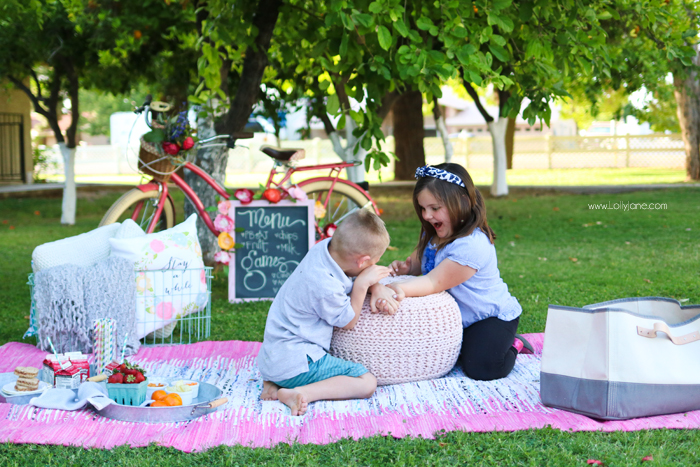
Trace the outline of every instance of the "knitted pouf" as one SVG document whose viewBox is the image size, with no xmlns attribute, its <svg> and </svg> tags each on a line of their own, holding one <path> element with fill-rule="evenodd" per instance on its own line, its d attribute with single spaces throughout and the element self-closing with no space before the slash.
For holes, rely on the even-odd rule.
<svg viewBox="0 0 700 467">
<path fill-rule="evenodd" d="M 400 304 L 398 312 L 394 315 L 382 313 L 371 313 L 369 303 L 369 295 L 365 300 L 360 318 L 352 331 L 335 328 L 329 352 L 333 356 L 364 365 L 377 379 L 379 385 L 405 383 L 442 377 L 452 369 L 459 355 L 462 338 L 462 325 L 460 312 L 457 303 L 447 291 L 423 297 L 406 298 Z M 408 276 L 384 279 L 384 284 L 399 280 L 407 280 Z"/>
</svg>

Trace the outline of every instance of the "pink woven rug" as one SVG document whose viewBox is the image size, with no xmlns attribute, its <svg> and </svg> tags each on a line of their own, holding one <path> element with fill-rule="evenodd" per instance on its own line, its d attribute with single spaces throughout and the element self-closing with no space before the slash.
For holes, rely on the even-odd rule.
<svg viewBox="0 0 700 467">
<path fill-rule="evenodd" d="M 520 355 L 515 368 L 509 377 L 494 382 L 479 382 L 468 379 L 457 369 L 439 380 L 380 387 L 371 399 L 333 402 L 320 401 L 312 404 L 304 417 L 292 417 L 286 407 L 278 402 L 262 402 L 258 399 L 263 385 L 254 360 L 261 343 L 236 341 L 199 343 L 189 345 L 146 348 L 130 359 L 143 365 L 154 375 L 177 378 L 190 378 L 217 384 L 229 399 L 229 403 L 214 413 L 189 422 L 151 425 L 107 420 L 88 409 L 71 412 L 5 404 L 0 404 L 0 442 L 74 445 L 86 447 L 110 448 L 118 445 L 145 446 L 151 443 L 173 447 L 187 452 L 204 450 L 217 445 L 245 445 L 253 447 L 266 447 L 289 442 L 325 444 L 348 436 L 355 439 L 376 435 L 432 437 L 439 430 L 485 431 L 511 431 L 550 426 L 569 431 L 629 431 L 658 428 L 700 428 L 700 411 L 625 421 L 599 422 L 583 416 L 543 407 L 539 399 L 539 375 L 542 334 L 532 334 L 527 337 L 539 351 L 537 356 Z M 45 353 L 28 344 L 10 343 L 0 347 L 0 372 L 12 371 L 18 365 L 40 366 Z"/>
</svg>

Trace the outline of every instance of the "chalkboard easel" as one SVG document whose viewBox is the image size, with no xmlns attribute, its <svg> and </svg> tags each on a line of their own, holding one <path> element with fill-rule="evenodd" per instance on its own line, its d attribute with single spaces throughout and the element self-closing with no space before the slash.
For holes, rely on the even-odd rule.
<svg viewBox="0 0 700 467">
<path fill-rule="evenodd" d="M 273 299 L 285 281 L 310 249 L 315 243 L 314 202 L 310 200 L 295 202 L 283 200 L 275 204 L 262 200 L 243 205 L 238 201 L 232 201 L 228 216 L 235 221 L 235 228 L 243 228 L 242 232 L 235 232 L 235 242 L 241 245 L 233 254 L 229 266 L 229 301 L 233 303 L 245 301 L 267 300 Z"/>
</svg>

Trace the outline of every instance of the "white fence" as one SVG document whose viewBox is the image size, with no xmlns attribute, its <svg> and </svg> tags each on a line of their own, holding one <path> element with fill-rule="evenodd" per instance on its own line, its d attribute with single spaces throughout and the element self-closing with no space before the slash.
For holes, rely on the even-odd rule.
<svg viewBox="0 0 700 467">
<path fill-rule="evenodd" d="M 628 167 L 685 168 L 684 146 L 679 134 L 654 134 L 646 135 L 570 137 L 541 135 L 516 135 L 514 146 L 513 169 L 623 168 Z M 104 146 L 79 146 L 76 156 L 76 175 L 115 175 L 136 173 L 136 151 L 108 145 Z M 271 165 L 270 158 L 258 150 L 262 144 L 275 144 L 269 136 L 258 135 L 254 140 L 244 140 L 239 143 L 248 147 L 231 150 L 227 170 L 231 174 L 261 174 L 269 172 Z M 492 170 L 493 165 L 491 137 L 487 136 L 466 138 L 459 137 L 451 140 L 454 148 L 453 161 L 461 164 L 470 169 Z M 330 140 L 317 138 L 312 140 L 292 141 L 282 141 L 282 147 L 304 148 L 306 152 L 305 164 L 313 164 L 337 161 Z M 440 138 L 433 137 L 423 139 L 427 162 L 434 164 L 444 161 L 444 148 Z M 388 138 L 382 149 L 388 152 L 394 152 L 393 136 Z M 54 173 L 62 173 L 62 164 L 57 152 L 55 159 L 59 164 Z M 389 167 L 388 172 L 394 171 Z"/>
</svg>

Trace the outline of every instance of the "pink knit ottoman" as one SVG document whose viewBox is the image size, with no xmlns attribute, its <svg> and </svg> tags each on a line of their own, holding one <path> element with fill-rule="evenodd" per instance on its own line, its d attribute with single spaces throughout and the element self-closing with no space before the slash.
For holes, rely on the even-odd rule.
<svg viewBox="0 0 700 467">
<path fill-rule="evenodd" d="M 330 354 L 346 360 L 363 364 L 377 379 L 379 385 L 385 385 L 427 380 L 442 377 L 454 367 L 460 351 L 462 336 L 462 327 L 460 311 L 456 302 L 446 291 L 434 295 L 403 299 L 396 315 L 388 315 L 384 313 L 370 313 L 369 295 L 365 300 L 359 321 L 353 330 L 346 330 L 335 328 L 330 348 Z M 383 279 L 383 283 L 407 279 L 407 277 Z"/>
</svg>

